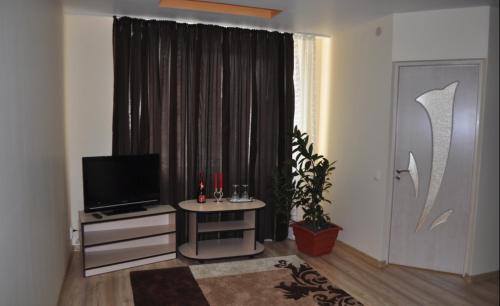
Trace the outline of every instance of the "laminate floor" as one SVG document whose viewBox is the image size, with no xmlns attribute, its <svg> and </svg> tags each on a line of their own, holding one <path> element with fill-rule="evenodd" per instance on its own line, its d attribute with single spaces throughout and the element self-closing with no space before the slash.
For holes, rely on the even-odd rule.
<svg viewBox="0 0 500 306">
<path fill-rule="evenodd" d="M 389 265 L 383 268 L 379 268 L 370 263 L 366 259 L 342 244 L 336 245 L 334 250 L 331 254 L 320 257 L 309 257 L 297 251 L 294 240 L 282 242 L 265 242 L 265 252 L 258 257 L 269 257 L 295 254 L 302 258 L 327 278 L 366 305 L 475 305 L 499 305 L 499 279 L 484 280 L 469 285 L 462 277 L 454 275 L 399 266 Z M 129 271 L 164 268 L 198 263 L 182 258 L 86 278 L 82 276 L 80 254 L 75 252 L 68 269 L 65 281 L 61 292 L 59 306 L 110 306 L 133 305 L 133 299 L 129 276 Z"/>
</svg>

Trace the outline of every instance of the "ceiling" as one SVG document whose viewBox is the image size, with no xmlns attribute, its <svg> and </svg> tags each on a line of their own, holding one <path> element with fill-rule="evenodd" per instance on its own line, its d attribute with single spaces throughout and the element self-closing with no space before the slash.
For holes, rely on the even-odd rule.
<svg viewBox="0 0 500 306">
<path fill-rule="evenodd" d="M 239 26 L 244 27 L 253 27 L 300 33 L 304 33 L 329 36 L 342 29 L 353 25 L 394 13 L 488 5 L 498 5 L 498 0 L 215 0 L 219 2 L 269 8 L 282 10 L 282 13 L 270 20 L 252 17 L 236 16 L 212 13 L 162 8 L 158 6 L 159 0 L 63 0 L 64 10 L 67 14 L 134 16 L 146 18 L 171 19 L 189 22 L 197 22 Z"/>
</svg>

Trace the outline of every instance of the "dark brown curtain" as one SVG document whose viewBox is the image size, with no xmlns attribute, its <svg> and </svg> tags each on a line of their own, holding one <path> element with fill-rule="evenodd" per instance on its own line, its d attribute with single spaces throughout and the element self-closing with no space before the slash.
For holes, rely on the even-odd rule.
<svg viewBox="0 0 500 306">
<path fill-rule="evenodd" d="M 255 41 L 255 51 L 254 96 L 252 106 L 252 124 L 251 151 L 249 165 L 251 170 L 250 174 L 251 192 L 269 203 L 271 196 L 271 171 L 277 168 L 283 162 L 292 156 L 291 136 L 293 129 L 294 104 L 293 65 L 293 36 L 289 34 L 282 34 L 274 32 L 257 31 Z M 274 216 L 270 206 L 266 206 L 260 216 L 259 237 L 265 237 L 274 232 Z"/>
<path fill-rule="evenodd" d="M 127 154 L 158 153 L 161 158 L 161 202 L 176 206 L 178 202 L 195 197 L 199 172 L 206 174 L 209 195 L 212 191 L 212 178 L 210 174 L 223 170 L 225 177 L 225 192 L 229 197 L 232 184 L 249 184 L 251 195 L 264 201 L 269 200 L 271 173 L 280 163 L 291 156 L 291 134 L 293 127 L 294 98 L 293 79 L 293 39 L 291 34 L 230 28 L 207 25 L 189 25 L 167 21 L 143 20 L 124 17 L 114 19 L 113 32 L 114 74 L 113 155 Z M 272 208 L 268 207 L 259 213 L 260 221 L 259 239 L 273 238 L 274 225 Z M 179 210 L 178 219 L 178 243 L 184 242 L 184 216 Z"/>
</svg>

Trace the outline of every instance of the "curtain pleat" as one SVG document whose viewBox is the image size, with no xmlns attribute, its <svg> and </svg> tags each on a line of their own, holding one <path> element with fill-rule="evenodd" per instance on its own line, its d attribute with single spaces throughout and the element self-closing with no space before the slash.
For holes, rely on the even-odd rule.
<svg viewBox="0 0 500 306">
<path fill-rule="evenodd" d="M 112 151 L 114 155 L 121 154 L 126 154 L 130 152 L 130 126 L 129 105 L 130 107 L 129 90 L 130 44 L 131 20 L 124 18 L 119 23 L 115 17 L 113 27 L 114 81 L 113 127 Z"/>
<path fill-rule="evenodd" d="M 255 70 L 255 32 L 246 30 L 236 29 L 228 29 L 225 34 L 224 39 L 224 79 L 223 98 L 224 102 L 223 111 L 224 116 L 223 125 L 224 136 L 223 141 L 224 170 L 229 182 L 240 185 L 245 184 L 249 184 L 249 156 L 251 127 L 250 123 L 252 116 L 251 108 L 253 95 L 252 94 L 252 89 L 254 82 L 253 77 Z M 227 192 L 233 192 L 229 188 Z"/>
<path fill-rule="evenodd" d="M 276 38 L 281 38 L 282 34 L 278 34 L 266 32 L 259 32 L 256 36 L 256 52 L 255 93 L 256 97 L 253 104 L 256 123 L 252 145 L 255 149 L 251 158 L 255 162 L 252 166 L 254 172 L 251 186 L 255 195 L 263 200 L 268 201 L 271 197 L 271 177 L 269 174 L 269 169 L 276 169 L 280 160 L 278 140 L 280 134 L 279 129 L 280 95 L 280 91 L 274 89 L 279 85 L 281 76 L 278 72 L 280 67 L 280 51 L 283 40 Z M 266 234 L 274 231 L 274 218 L 271 206 L 267 206 L 260 212 L 259 237 L 266 236 Z"/>
<path fill-rule="evenodd" d="M 205 174 L 208 196 L 212 193 L 212 173 L 223 171 L 225 184 L 224 188 L 225 196 L 230 196 L 233 184 L 249 184 L 251 195 L 266 202 L 270 197 L 270 179 L 272 171 L 291 156 L 291 134 L 293 126 L 293 39 L 290 34 L 229 28 L 207 25 L 189 25 L 166 21 L 149 21 L 125 17 L 114 20 L 113 33 L 114 68 L 113 155 L 159 153 L 161 162 L 161 202 L 175 206 L 181 201 L 195 197 L 200 172 Z M 272 209 L 268 206 L 259 213 L 260 221 L 259 240 L 273 238 L 274 222 Z M 184 213 L 178 209 L 178 244 L 185 241 L 186 226 Z M 205 221 L 213 221 L 221 216 L 206 216 Z M 227 233 L 220 238 L 237 236 L 241 233 Z M 234 214 L 226 217 L 242 217 Z"/>
</svg>

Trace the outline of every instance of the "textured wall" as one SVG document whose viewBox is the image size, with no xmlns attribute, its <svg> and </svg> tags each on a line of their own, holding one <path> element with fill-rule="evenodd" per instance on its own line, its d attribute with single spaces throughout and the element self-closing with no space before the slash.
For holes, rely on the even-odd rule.
<svg viewBox="0 0 500 306">
<path fill-rule="evenodd" d="M 331 92 L 332 103 L 329 108 L 330 136 L 328 157 L 338 161 L 333 180 L 333 206 L 330 211 L 333 221 L 345 228 L 339 238 L 350 245 L 378 259 L 383 259 L 385 251 L 384 241 L 385 215 L 387 200 L 387 171 L 389 164 L 390 144 L 392 61 L 392 15 L 384 18 L 349 29 L 333 37 L 332 85 Z M 381 33 L 377 36 L 378 26 Z"/>
<path fill-rule="evenodd" d="M 68 198 L 70 206 L 71 223 L 74 228 L 78 228 L 78 211 L 83 209 L 82 156 L 110 155 L 112 144 L 113 71 L 112 36 L 112 17 L 104 17 L 69 15 L 64 14 L 64 42 L 65 108 L 66 147 L 68 187 Z M 75 232 L 75 244 L 77 236 Z"/>
<path fill-rule="evenodd" d="M 9 0 L 0 2 L 0 306 L 32 306 L 56 305 L 61 285 L 63 281 L 69 255 L 68 214 L 65 193 L 62 56 L 62 12 L 60 2 L 55 0 L 40 0 L 34 1 Z"/>
<path fill-rule="evenodd" d="M 393 60 L 397 61 L 467 59 L 486 58 L 488 50 L 488 22 L 489 10 L 488 6 L 452 9 L 394 14 L 393 39 Z"/>
</svg>

